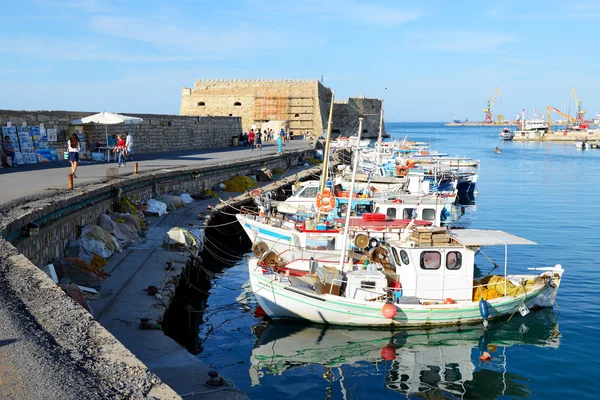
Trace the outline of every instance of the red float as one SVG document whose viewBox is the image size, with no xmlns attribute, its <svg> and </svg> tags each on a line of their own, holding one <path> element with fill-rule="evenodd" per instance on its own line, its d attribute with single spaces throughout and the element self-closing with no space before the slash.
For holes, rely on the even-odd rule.
<svg viewBox="0 0 600 400">
<path fill-rule="evenodd" d="M 444 304 L 455 304 L 456 302 L 451 298 L 447 298 L 444 300 Z"/>
<path fill-rule="evenodd" d="M 386 303 L 382 308 L 382 313 L 385 318 L 390 318 L 388 319 L 394 318 L 397 312 L 396 308 L 393 304 L 389 303 Z"/>
<path fill-rule="evenodd" d="M 480 356 L 480 360 L 485 361 L 490 361 L 492 357 L 491 357 L 490 353 L 486 352 L 482 352 L 484 353 Z"/>
<path fill-rule="evenodd" d="M 390 344 L 389 344 L 382 348 L 381 353 L 382 358 L 387 361 L 393 361 L 395 358 L 395 347 Z"/>
</svg>

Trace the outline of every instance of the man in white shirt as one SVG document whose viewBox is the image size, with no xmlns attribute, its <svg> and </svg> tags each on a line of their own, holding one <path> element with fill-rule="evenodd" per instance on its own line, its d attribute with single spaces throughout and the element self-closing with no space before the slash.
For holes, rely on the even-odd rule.
<svg viewBox="0 0 600 400">
<path fill-rule="evenodd" d="M 126 142 L 127 160 L 129 161 L 133 161 L 132 157 L 133 153 L 133 136 L 127 132 L 125 132 L 126 138 Z"/>
</svg>

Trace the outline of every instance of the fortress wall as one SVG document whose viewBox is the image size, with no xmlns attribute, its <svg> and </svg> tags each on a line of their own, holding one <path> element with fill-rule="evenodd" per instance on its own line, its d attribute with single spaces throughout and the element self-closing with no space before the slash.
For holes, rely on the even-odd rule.
<svg viewBox="0 0 600 400">
<path fill-rule="evenodd" d="M 180 111 L 181 115 L 196 116 L 232 116 L 241 117 L 243 130 L 247 131 L 255 124 L 259 126 L 265 121 L 287 121 L 287 126 L 290 130 L 299 135 L 307 130 L 318 132 L 323 130 L 322 103 L 322 97 L 329 98 L 325 94 L 331 91 L 316 80 L 285 80 L 236 79 L 232 80 L 199 80 L 195 82 L 193 88 L 182 88 L 182 95 Z"/>
<path fill-rule="evenodd" d="M 339 135 L 344 136 L 356 135 L 358 130 L 358 118 L 363 117 L 363 129 L 362 138 L 378 138 L 380 115 L 382 103 L 380 99 L 359 97 L 355 98 L 349 98 L 347 102 L 337 102 L 334 104 L 333 123 L 333 129 L 334 137 Z"/>
</svg>

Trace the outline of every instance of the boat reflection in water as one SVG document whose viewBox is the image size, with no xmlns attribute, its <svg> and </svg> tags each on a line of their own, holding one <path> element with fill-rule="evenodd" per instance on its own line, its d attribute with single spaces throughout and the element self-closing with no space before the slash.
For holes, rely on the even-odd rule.
<svg viewBox="0 0 600 400">
<path fill-rule="evenodd" d="M 506 348 L 521 345 L 558 348 L 560 341 L 560 335 L 554 311 L 545 309 L 530 314 L 524 319 L 517 315 L 510 320 L 491 324 L 486 332 L 481 325 L 440 328 L 425 330 L 394 330 L 350 328 L 295 323 L 288 321 L 274 321 L 255 327 L 256 342 L 251 357 L 250 377 L 253 386 L 260 385 L 265 374 L 281 375 L 297 367 L 321 365 L 325 370 L 324 376 L 328 392 L 332 391 L 336 380 L 342 396 L 346 397 L 350 378 L 354 382 L 368 374 L 368 364 L 373 366 L 371 375 L 383 375 L 387 389 L 407 394 L 421 394 L 445 396 L 483 395 L 487 398 L 495 398 L 501 395 L 527 396 L 529 390 L 524 382 L 528 380 L 506 370 Z M 479 357 L 485 352 L 491 354 L 491 361 L 481 361 Z"/>
</svg>

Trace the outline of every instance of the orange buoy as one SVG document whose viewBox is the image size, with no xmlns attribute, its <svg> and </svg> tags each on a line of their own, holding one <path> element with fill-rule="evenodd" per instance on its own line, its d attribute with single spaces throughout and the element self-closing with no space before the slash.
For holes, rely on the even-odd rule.
<svg viewBox="0 0 600 400">
<path fill-rule="evenodd" d="M 256 189 L 252 190 L 250 194 L 251 194 L 252 197 L 261 196 L 261 191 L 259 189 Z"/>
<path fill-rule="evenodd" d="M 395 359 L 395 348 L 390 343 L 382 348 L 381 353 L 382 358 L 387 361 L 391 361 Z"/>
<path fill-rule="evenodd" d="M 486 352 L 482 352 L 484 353 L 478 358 L 482 361 L 490 361 L 492 357 L 491 357 L 490 353 Z"/>
<path fill-rule="evenodd" d="M 456 302 L 451 298 L 447 298 L 444 300 L 444 304 L 455 304 Z"/>
<path fill-rule="evenodd" d="M 395 306 L 391 303 L 386 303 L 382 308 L 382 310 L 381 310 L 384 317 L 387 318 L 391 319 L 395 316 L 397 311 Z"/>
<path fill-rule="evenodd" d="M 328 191 L 318 194 L 316 198 L 316 206 L 317 210 L 321 212 L 326 213 L 330 212 L 335 206 L 336 200 L 334 194 Z"/>
</svg>

